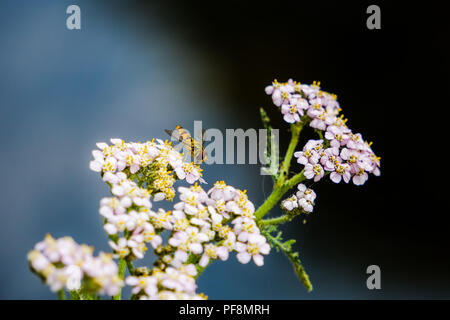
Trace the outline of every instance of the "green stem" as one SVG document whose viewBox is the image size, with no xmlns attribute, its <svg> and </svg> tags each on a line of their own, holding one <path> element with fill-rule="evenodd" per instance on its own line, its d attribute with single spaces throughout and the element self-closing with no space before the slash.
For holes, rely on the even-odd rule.
<svg viewBox="0 0 450 320">
<path fill-rule="evenodd" d="M 66 300 L 66 296 L 64 290 L 65 289 L 62 289 L 57 292 L 58 295 L 58 299 L 61 300 Z"/>
<path fill-rule="evenodd" d="M 285 183 L 285 185 L 286 191 L 290 189 L 306 179 L 306 178 L 304 175 L 304 168 L 302 171 L 294 176 Z"/>
<path fill-rule="evenodd" d="M 290 221 L 296 216 L 294 215 L 290 215 L 286 214 L 275 218 L 263 220 L 260 220 L 258 224 L 259 224 L 259 226 L 273 225 L 280 224 Z"/>
<path fill-rule="evenodd" d="M 292 157 L 299 140 L 300 133 L 303 127 L 303 126 L 302 122 L 298 124 L 292 124 L 291 127 L 291 140 L 283 162 L 281 168 L 281 170 L 279 178 L 276 184 L 280 187 L 284 182 L 288 175 Z"/>
<path fill-rule="evenodd" d="M 70 300 L 83 300 L 81 295 L 78 290 L 74 290 L 70 291 Z"/>
<path fill-rule="evenodd" d="M 128 261 L 126 262 L 128 270 L 130 274 L 131 275 L 135 275 L 135 268 L 132 262 L 133 261 Z"/>
<path fill-rule="evenodd" d="M 304 171 L 303 169 L 301 172 L 297 174 L 287 181 L 285 183 L 279 190 L 277 193 L 273 192 L 269 197 L 269 198 L 274 194 L 273 198 L 275 198 L 268 203 L 265 202 L 260 208 L 259 207 L 255 215 L 258 220 L 257 212 L 260 216 L 260 220 L 266 214 L 270 211 L 270 210 L 286 192 L 304 180 L 305 180 Z M 282 216 L 270 219 L 264 220 L 257 221 L 260 226 L 278 224 L 287 222 L 293 219 L 297 215 L 287 214 Z"/>
<path fill-rule="evenodd" d="M 281 171 L 278 180 L 275 182 L 274 187 L 272 192 L 262 205 L 256 210 L 255 215 L 256 221 L 262 218 L 275 206 L 285 193 L 297 183 L 304 180 L 303 171 L 293 177 L 287 181 L 290 165 L 292 158 L 294 152 L 299 140 L 300 133 L 303 127 L 303 123 L 297 124 L 291 124 L 291 140 L 288 147 L 284 160 L 281 166 Z"/>
<path fill-rule="evenodd" d="M 256 220 L 260 220 L 262 218 L 274 207 L 287 191 L 305 179 L 303 174 L 304 170 L 302 171 L 287 181 L 281 186 L 276 185 L 273 191 L 262 205 L 256 210 L 255 214 Z"/>
<path fill-rule="evenodd" d="M 279 188 L 275 187 L 272 192 L 262 205 L 256 210 L 255 215 L 256 220 L 258 220 L 262 218 L 268 213 L 270 209 L 272 209 L 281 198 L 283 196 L 283 192 L 281 188 Z"/>
<path fill-rule="evenodd" d="M 125 279 L 124 278 L 125 271 L 126 269 L 127 263 L 125 259 L 121 258 L 119 261 L 119 266 L 118 275 L 121 280 Z M 121 300 L 121 288 L 119 292 L 113 298 L 113 300 Z"/>
</svg>

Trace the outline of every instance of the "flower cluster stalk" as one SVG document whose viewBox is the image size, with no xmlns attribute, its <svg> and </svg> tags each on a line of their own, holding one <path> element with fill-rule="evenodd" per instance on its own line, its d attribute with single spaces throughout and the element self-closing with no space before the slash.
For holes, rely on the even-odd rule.
<svg viewBox="0 0 450 320">
<path fill-rule="evenodd" d="M 256 210 L 255 215 L 257 221 L 263 218 L 279 201 L 288 190 L 305 179 L 303 171 L 296 175 L 295 175 L 290 179 L 286 180 L 289 175 L 289 170 L 292 157 L 299 140 L 300 134 L 303 128 L 303 123 L 297 124 L 291 124 L 291 139 L 283 162 L 281 166 L 279 177 L 275 183 L 272 192 L 262 205 Z M 261 221 L 259 221 L 263 225 L 269 223 Z"/>
<path fill-rule="evenodd" d="M 127 263 L 125 259 L 124 258 L 120 258 L 119 261 L 119 268 L 118 275 L 121 281 L 122 279 L 123 281 L 125 273 L 127 265 Z M 113 300 L 121 300 L 121 294 L 122 288 L 120 288 L 118 293 L 113 297 Z"/>
</svg>

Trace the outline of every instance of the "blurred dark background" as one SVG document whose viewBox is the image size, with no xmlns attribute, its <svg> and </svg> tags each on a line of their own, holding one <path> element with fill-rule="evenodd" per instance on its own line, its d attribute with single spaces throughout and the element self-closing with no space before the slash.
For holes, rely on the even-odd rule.
<svg viewBox="0 0 450 320">
<path fill-rule="evenodd" d="M 430 2 L 422 6 L 406 3 L 359 2 L 355 3 L 304 1 L 276 3 L 203 2 L 93 1 L 19 1 L 3 1 L 0 5 L 0 99 L 1 165 L 4 174 L 0 195 L 1 224 L 0 299 L 46 299 L 55 297 L 27 268 L 26 253 L 49 232 L 56 237 L 69 235 L 79 242 L 94 245 L 97 250 L 109 250 L 97 211 L 99 200 L 108 194 L 106 186 L 87 166 L 96 142 L 118 137 L 133 141 L 164 137 L 163 130 L 180 124 L 191 130 L 194 120 L 202 120 L 205 128 L 261 128 L 258 107 L 265 107 L 277 128 L 287 128 L 263 88 L 276 78 L 282 82 L 290 78 L 306 83 L 320 79 L 324 90 L 336 93 L 352 129 L 374 143 L 372 148 L 382 159 L 382 177 L 373 177 L 362 187 L 324 181 L 314 186 L 318 196 L 315 211 L 303 225 L 300 218 L 284 229 L 285 237 L 298 239 L 296 246 L 313 283 L 314 291 L 308 294 L 296 278 L 288 261 L 273 250 L 263 268 L 239 264 L 233 258 L 225 263 L 217 262 L 198 280 L 199 290 L 214 299 L 446 299 L 450 297 L 449 221 L 448 206 L 439 207 L 449 188 L 445 185 L 447 128 L 445 124 L 448 90 L 448 20 L 443 9 Z M 270 192 L 270 179 L 261 177 L 257 165 L 214 165 L 205 168 L 205 178 L 211 183 L 222 178 L 239 188 L 246 189 L 257 206 Z M 82 31 L 66 30 L 66 9 L 71 3 L 81 6 Z M 382 275 L 382 290 L 366 289 L 366 267 L 372 264 L 380 265 Z M 381 6 L 382 30 L 368 30 L 366 9 L 371 3 Z M 281 130 L 282 149 L 287 147 L 289 132 Z M 281 212 L 277 209 L 270 213 L 275 216 Z"/>
</svg>

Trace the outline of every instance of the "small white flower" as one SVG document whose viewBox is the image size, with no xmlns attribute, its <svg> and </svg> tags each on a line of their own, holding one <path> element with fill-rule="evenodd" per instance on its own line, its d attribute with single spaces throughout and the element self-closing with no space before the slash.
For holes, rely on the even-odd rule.
<svg viewBox="0 0 450 320">
<path fill-rule="evenodd" d="M 266 241 L 265 237 L 259 234 L 253 234 L 248 237 L 248 243 L 246 244 L 239 242 L 236 243 L 236 251 L 238 251 L 237 257 L 238 261 L 244 264 L 248 263 L 252 257 L 254 261 L 257 266 L 261 266 L 264 264 L 264 260 L 262 254 L 267 255 L 270 251 L 270 246 Z"/>
<path fill-rule="evenodd" d="M 199 262 L 200 267 L 205 267 L 209 264 L 210 258 L 215 259 L 219 258 L 223 261 L 227 260 L 228 258 L 229 253 L 226 247 L 222 246 L 217 247 L 213 244 L 207 244 L 204 249 L 204 253 L 201 258 Z"/>
<path fill-rule="evenodd" d="M 119 258 L 123 258 L 127 257 L 130 253 L 130 250 L 128 246 L 128 240 L 124 238 L 120 238 L 117 243 L 117 245 L 115 242 L 111 241 L 108 242 L 111 247 L 116 253 L 116 255 L 115 256 Z"/>
<path fill-rule="evenodd" d="M 136 295 L 137 294 L 142 291 L 148 296 L 146 297 L 152 297 L 156 295 L 158 291 L 157 286 L 157 279 L 151 276 L 142 276 L 138 277 L 134 276 L 130 276 L 126 278 L 125 283 L 130 286 L 133 286 L 132 293 Z"/>
<path fill-rule="evenodd" d="M 292 211 L 293 209 L 298 208 L 298 200 L 296 195 L 293 195 L 289 198 L 285 199 L 282 203 L 282 207 L 288 211 Z"/>
<path fill-rule="evenodd" d="M 66 268 L 67 279 L 66 286 L 67 290 L 79 290 L 81 286 L 81 282 L 83 275 L 82 271 L 79 266 L 73 265 L 71 265 Z"/>
<path fill-rule="evenodd" d="M 97 257 L 92 256 L 93 248 L 83 245 L 78 245 L 71 237 L 65 237 L 58 239 L 54 239 L 48 234 L 44 240 L 35 245 L 35 249 L 28 254 L 28 258 L 33 269 L 43 277 L 52 291 L 57 291 L 65 288 L 68 290 L 78 290 L 81 286 L 81 281 L 85 278 L 92 278 L 99 287 L 97 293 L 104 294 L 115 295 L 119 290 L 122 285 L 122 281 L 117 277 L 118 268 L 112 259 L 112 255 L 102 253 Z"/>
</svg>

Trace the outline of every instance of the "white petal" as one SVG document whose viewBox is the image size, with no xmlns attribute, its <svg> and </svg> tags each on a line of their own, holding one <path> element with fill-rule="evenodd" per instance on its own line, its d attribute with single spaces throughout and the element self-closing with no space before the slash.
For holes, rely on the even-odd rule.
<svg viewBox="0 0 450 320">
<path fill-rule="evenodd" d="M 154 201 L 160 201 L 165 199 L 165 194 L 161 192 L 157 193 L 154 196 L 153 202 Z"/>
<path fill-rule="evenodd" d="M 93 171 L 97 172 L 101 172 L 102 170 L 102 165 L 99 161 L 95 160 L 94 160 L 89 163 L 89 168 Z"/>
<path fill-rule="evenodd" d="M 209 262 L 210 259 L 208 255 L 207 254 L 203 254 L 200 260 L 199 265 L 199 266 L 204 267 L 206 267 Z"/>
<path fill-rule="evenodd" d="M 270 245 L 268 243 L 264 243 L 266 244 L 261 245 L 259 249 L 262 254 L 268 254 L 270 251 Z"/>
<path fill-rule="evenodd" d="M 264 259 L 262 255 L 258 254 L 258 255 L 253 256 L 253 259 L 256 265 L 259 266 L 263 266 L 264 264 Z"/>
<path fill-rule="evenodd" d="M 251 255 L 247 252 L 242 252 L 238 253 L 236 257 L 237 257 L 238 261 L 243 264 L 248 264 L 251 259 Z"/>
<path fill-rule="evenodd" d="M 112 224 L 109 223 L 104 225 L 104 229 L 109 235 L 116 234 L 117 232 L 117 228 Z"/>
</svg>

